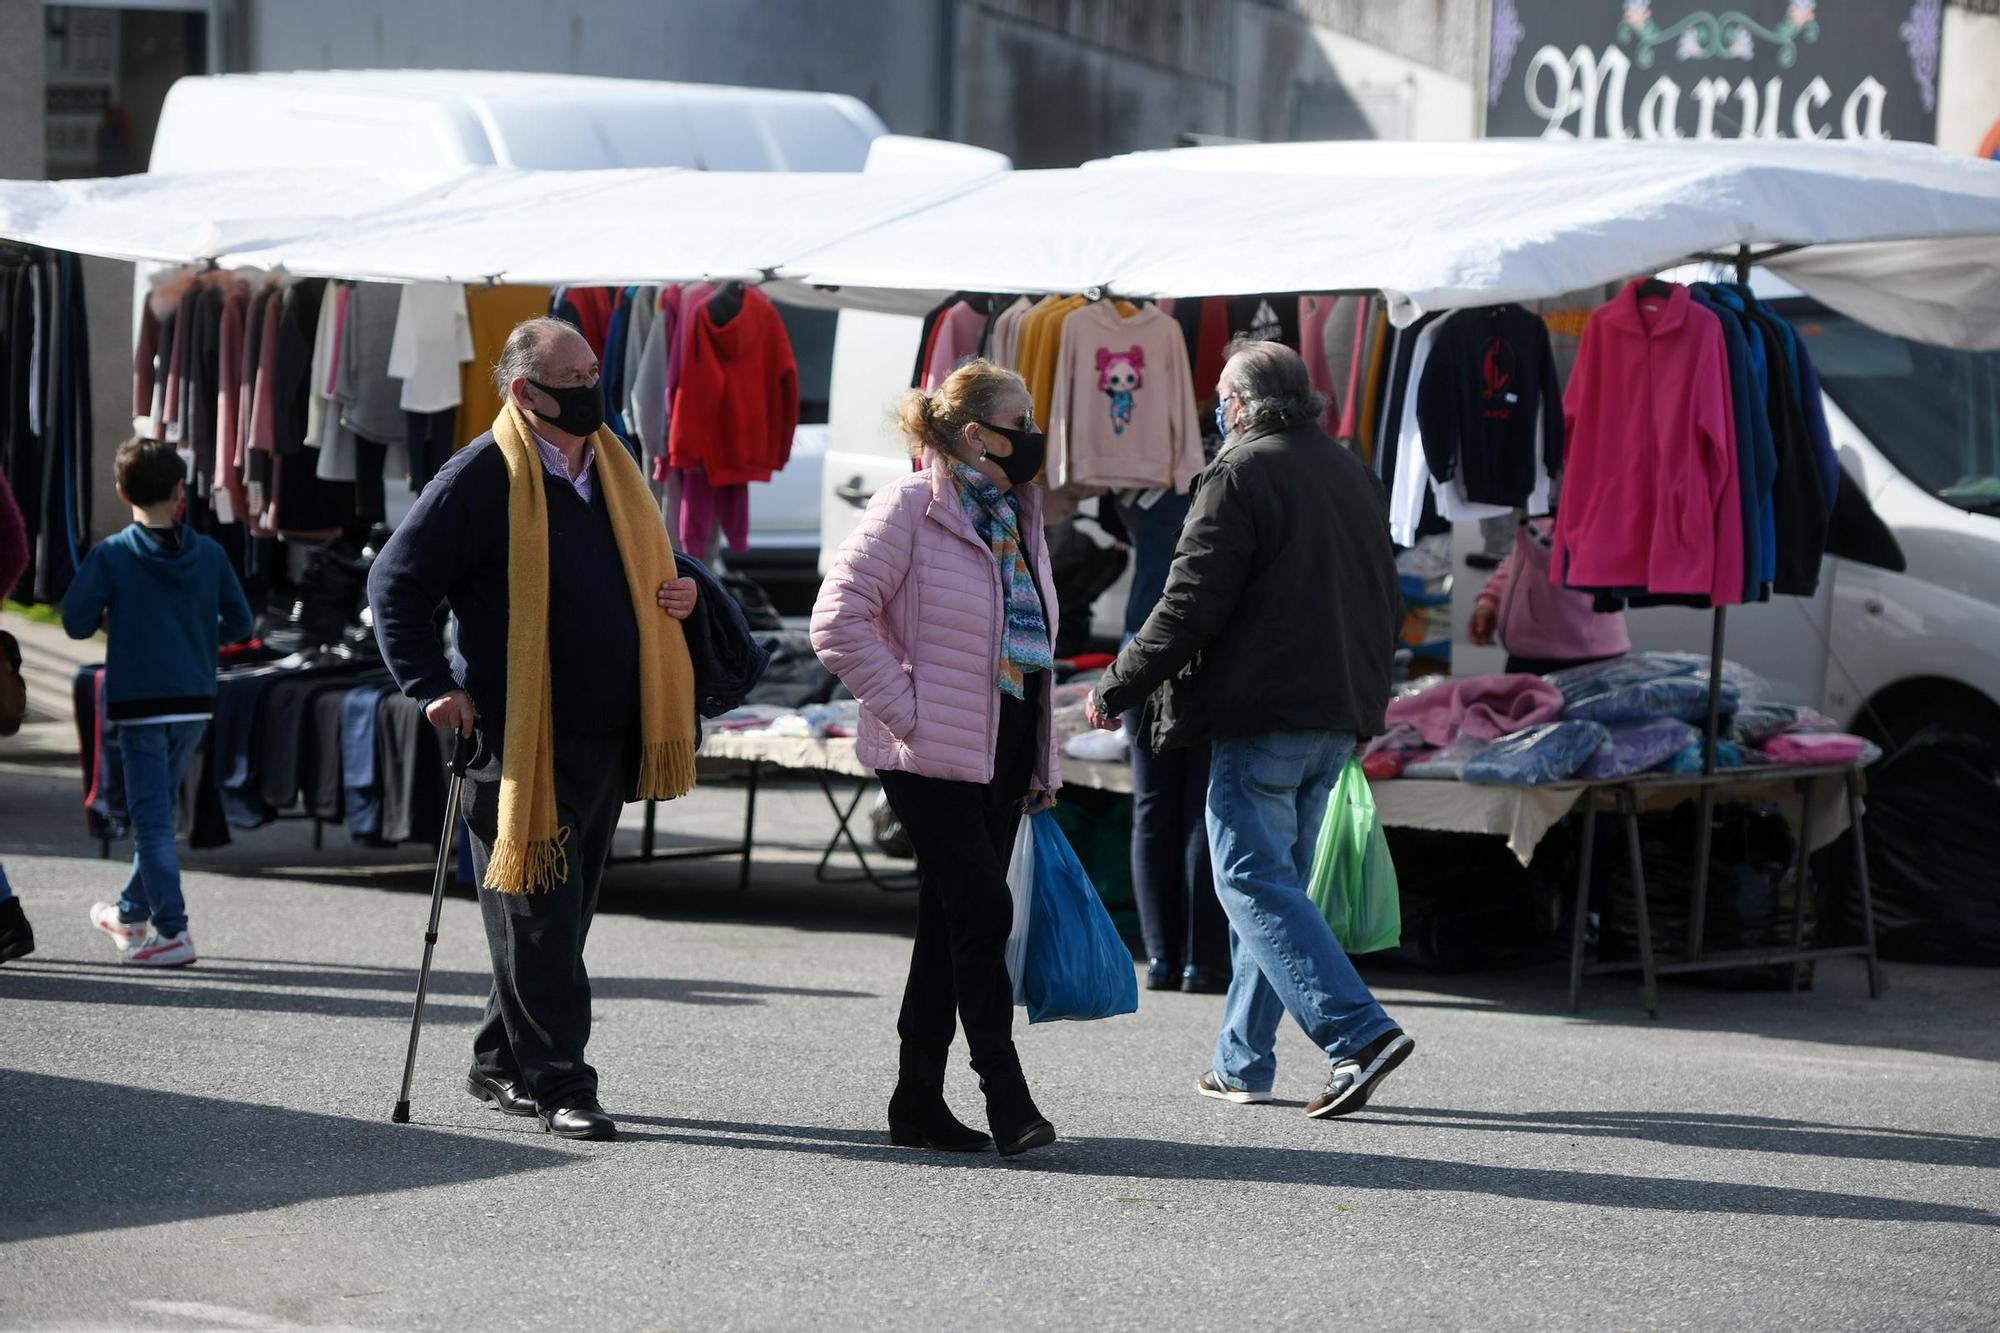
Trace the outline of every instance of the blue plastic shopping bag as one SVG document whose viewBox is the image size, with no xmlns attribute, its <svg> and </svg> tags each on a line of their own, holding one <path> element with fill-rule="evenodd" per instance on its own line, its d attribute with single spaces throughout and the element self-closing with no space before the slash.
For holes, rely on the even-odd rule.
<svg viewBox="0 0 2000 1333">
<path fill-rule="evenodd" d="M 1030 1023 L 1067 1019 L 1088 1020 L 1135 1012 L 1139 1000 L 1133 960 L 1076 855 L 1052 815 L 1044 812 L 1031 816 L 1034 836 L 1034 875 L 1022 985 Z"/>
</svg>

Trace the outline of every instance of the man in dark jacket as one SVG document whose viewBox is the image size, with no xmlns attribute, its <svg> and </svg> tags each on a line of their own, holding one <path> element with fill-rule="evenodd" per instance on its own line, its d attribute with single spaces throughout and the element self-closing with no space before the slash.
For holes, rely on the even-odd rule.
<svg viewBox="0 0 2000 1333">
<path fill-rule="evenodd" d="M 1325 1088 L 1306 1108 L 1316 1118 L 1357 1112 L 1415 1046 L 1374 1001 L 1304 888 L 1331 791 L 1359 739 L 1382 729 L 1401 599 L 1380 484 L 1360 462 L 1317 429 L 1323 406 L 1297 353 L 1275 342 L 1236 347 L 1220 378 L 1218 420 L 1227 437 L 1222 451 L 1198 477 L 1162 601 L 1103 678 L 1090 701 L 1092 723 L 1111 728 L 1125 710 L 1146 704 L 1155 751 L 1207 739 L 1213 743 L 1207 818 L 1218 895 L 1231 922 L 1233 974 L 1212 1067 L 1198 1082 L 1199 1093 L 1238 1104 L 1271 1100 L 1278 1021 L 1288 1011 L 1332 1062 Z"/>
<path fill-rule="evenodd" d="M 615 1126 L 598 1104 L 596 1071 L 583 1059 L 590 1028 L 590 991 L 582 956 L 613 834 L 638 776 L 639 632 L 591 438 L 603 421 L 597 357 L 572 326 L 537 318 L 514 329 L 495 368 L 495 385 L 530 421 L 547 501 L 548 587 L 547 628 L 554 794 L 569 871 L 561 883 L 537 892 L 479 891 L 495 978 L 483 1022 L 475 1035 L 467 1091 L 510 1115 L 538 1116 L 552 1133 L 581 1140 L 614 1138 Z M 506 714 L 509 619 L 509 467 L 492 431 L 460 450 L 433 478 L 370 570 L 369 599 L 383 656 L 398 683 L 440 730 L 472 734 L 476 721 L 493 762 L 473 768 L 462 809 L 473 838 L 474 868 L 482 883 L 496 838 L 504 729 L 538 721 Z M 677 578 L 657 590 L 660 609 L 683 621 L 695 611 L 698 593 L 693 578 Z M 448 604 L 458 624 L 456 661 L 445 657 L 433 621 L 440 604 Z"/>
</svg>

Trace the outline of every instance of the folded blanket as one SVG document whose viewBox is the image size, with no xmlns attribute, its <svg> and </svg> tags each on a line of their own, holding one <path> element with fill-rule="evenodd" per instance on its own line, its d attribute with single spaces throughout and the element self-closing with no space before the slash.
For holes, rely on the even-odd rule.
<svg viewBox="0 0 2000 1333">
<path fill-rule="evenodd" d="M 1415 728 L 1429 746 L 1445 746 L 1462 737 L 1487 741 L 1559 718 L 1564 701 L 1561 692 L 1537 676 L 1518 674 L 1472 677 L 1451 681 L 1389 703 L 1386 720 L 1389 726 L 1407 725 Z"/>
</svg>

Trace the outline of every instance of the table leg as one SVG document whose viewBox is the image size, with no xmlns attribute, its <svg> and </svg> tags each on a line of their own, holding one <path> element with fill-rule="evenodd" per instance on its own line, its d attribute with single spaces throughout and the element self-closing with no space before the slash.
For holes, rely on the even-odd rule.
<svg viewBox="0 0 2000 1333">
<path fill-rule="evenodd" d="M 1712 854 L 1715 808 L 1715 788 L 1705 785 L 1701 790 L 1698 805 L 1698 826 L 1686 956 L 1690 961 L 1699 960 L 1703 955 L 1708 875 Z"/>
<path fill-rule="evenodd" d="M 738 886 L 738 892 L 748 891 L 751 879 L 755 811 L 762 764 L 753 760 L 749 768 Z"/>
<path fill-rule="evenodd" d="M 1583 800 L 1581 848 L 1573 914 L 1572 944 L 1570 964 L 1569 1011 L 1573 1013 L 1580 1009 L 1580 998 L 1584 972 L 1587 935 L 1589 890 L 1592 876 L 1595 836 L 1596 790 L 1586 787 Z"/>
<path fill-rule="evenodd" d="M 656 856 L 657 800 L 648 799 L 644 802 L 642 836 L 642 847 L 639 859 L 643 862 L 651 862 Z"/>
<path fill-rule="evenodd" d="M 891 891 L 903 887 L 877 874 L 861 844 L 852 831 L 851 821 L 872 786 L 866 781 L 858 782 L 852 799 L 843 807 L 834 789 L 832 775 L 821 771 L 819 778 L 823 791 L 839 822 L 815 870 L 816 879 L 822 883 L 834 883 L 864 881 L 884 891 Z M 843 840 L 861 868 L 858 876 L 829 874 L 830 861 Z"/>
<path fill-rule="evenodd" d="M 1867 950 L 1866 960 L 1871 998 L 1879 998 L 1887 991 L 1877 955 L 1871 888 L 1863 827 L 1859 773 L 1851 770 L 1845 778 L 1847 792 L 1864 942 Z"/>
<path fill-rule="evenodd" d="M 1637 798 L 1628 790 L 1619 792 L 1619 802 L 1625 828 L 1628 854 L 1635 904 L 1642 976 L 1642 1002 L 1650 1017 L 1657 1018 L 1657 982 L 1638 818 Z"/>
<path fill-rule="evenodd" d="M 313 817 L 313 850 L 318 851 L 323 849 L 323 835 L 324 825 L 318 817 Z"/>
<path fill-rule="evenodd" d="M 1805 911 L 1811 876 L 1810 861 L 1812 841 L 1813 781 L 1808 779 L 1798 783 L 1801 801 L 1801 809 L 1794 875 L 1794 903 L 1791 946 L 1795 952 L 1804 948 Z M 1801 971 L 1804 964 L 1796 962 L 1789 965 L 1788 989 L 1794 993 L 1799 989 Z"/>
</svg>

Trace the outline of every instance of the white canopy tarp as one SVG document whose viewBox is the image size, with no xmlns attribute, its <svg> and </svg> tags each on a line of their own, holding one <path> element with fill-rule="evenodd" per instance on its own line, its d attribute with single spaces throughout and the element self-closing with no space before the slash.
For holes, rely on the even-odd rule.
<svg viewBox="0 0 2000 1333">
<path fill-rule="evenodd" d="M 0 236 L 121 258 L 286 268 L 296 273 L 388 280 L 616 283 L 710 278 L 770 279 L 778 296 L 881 309 L 916 309 L 944 291 L 1089 292 L 1151 297 L 1302 291 L 1385 291 L 1398 323 L 1434 309 L 1557 296 L 1743 245 L 1852 247 L 1820 257 L 1811 249 L 1772 261 L 1798 287 L 1877 327 L 1961 346 L 2000 348 L 2000 165 L 1912 144 L 1728 142 L 1523 142 L 1289 144 L 1140 154 L 1075 169 L 988 175 L 712 173 L 659 169 L 558 173 L 475 167 L 445 180 L 343 170 L 226 172 L 75 182 L 0 182 Z"/>
</svg>

